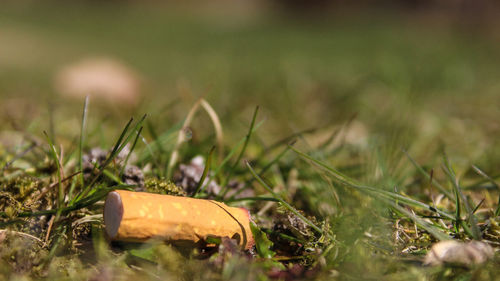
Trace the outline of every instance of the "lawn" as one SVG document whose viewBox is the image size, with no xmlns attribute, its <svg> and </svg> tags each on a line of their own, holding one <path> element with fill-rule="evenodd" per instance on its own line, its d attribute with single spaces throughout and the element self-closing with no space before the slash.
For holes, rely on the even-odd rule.
<svg viewBox="0 0 500 281">
<path fill-rule="evenodd" d="M 304 279 L 363 280 L 492 280 L 500 274 L 498 253 L 481 265 L 424 265 L 424 256 L 437 240 L 483 241 L 495 249 L 500 247 L 500 122 L 499 38 L 494 31 L 499 25 L 489 20 L 472 26 L 454 17 L 382 11 L 338 13 L 313 19 L 271 14 L 240 14 L 224 10 L 217 13 L 188 13 L 165 6 L 149 4 L 103 4 L 73 5 L 51 2 L 26 5 L 7 3 L 0 11 L 0 111 L 0 275 L 2 280 L 90 280 L 199 280 L 300 280 Z M 110 242 L 105 236 L 102 216 L 105 194 L 115 189 L 143 190 L 148 192 L 214 199 L 249 210 L 255 223 L 256 248 L 242 252 L 231 239 L 214 239 L 211 251 L 155 241 L 137 244 Z M 107 56 L 124 62 L 141 76 L 141 99 L 136 106 L 124 106 L 118 101 L 63 97 L 54 88 L 54 75 L 65 66 L 88 56 Z M 189 178 L 186 170 L 195 167 L 215 184 L 199 184 L 201 178 Z M 208 165 L 197 166 L 189 161 L 200 154 Z M 138 168 L 142 178 L 124 168 L 129 164 Z M 95 163 L 95 152 L 103 158 Z"/>
</svg>

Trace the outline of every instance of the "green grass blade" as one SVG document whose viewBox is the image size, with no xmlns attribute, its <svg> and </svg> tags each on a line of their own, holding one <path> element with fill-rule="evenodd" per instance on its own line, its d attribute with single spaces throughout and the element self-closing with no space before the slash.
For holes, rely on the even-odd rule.
<svg viewBox="0 0 500 281">
<path fill-rule="evenodd" d="M 499 196 L 497 206 L 497 208 L 495 212 L 495 216 L 497 217 L 500 216 L 500 194 Z"/>
<path fill-rule="evenodd" d="M 58 185 L 58 200 L 57 202 L 58 208 L 62 208 L 64 204 L 64 192 L 62 183 L 61 166 L 55 147 L 52 141 L 46 132 L 45 131 L 43 132 L 49 145 L 51 158 L 55 161 L 57 169 Z"/>
<path fill-rule="evenodd" d="M 446 154 L 445 153 L 443 157 L 444 163 L 443 170 L 448 177 L 453 187 L 456 194 L 456 204 L 457 212 L 456 210 L 457 221 L 460 222 L 461 220 L 461 211 L 460 207 L 462 202 L 464 206 L 468 216 L 468 221 L 470 225 L 471 232 L 470 233 L 473 239 L 477 240 L 481 240 L 481 232 L 478 226 L 478 223 L 473 211 L 468 202 L 460 187 L 459 182 Z"/>
<path fill-rule="evenodd" d="M 499 186 L 493 178 L 488 175 L 483 171 L 481 169 L 474 165 L 472 165 L 472 167 L 477 173 L 483 177 L 494 186 L 495 186 L 497 190 L 500 190 L 500 188 Z"/>
<path fill-rule="evenodd" d="M 152 163 L 153 161 L 154 166 L 156 166 L 160 175 L 164 175 L 162 174 L 161 173 L 161 168 L 160 170 L 161 164 L 160 165 L 161 157 L 161 152 L 160 155 L 160 160 L 159 160 L 155 157 L 152 149 L 150 144 L 148 142 L 145 137 L 141 135 L 140 138 L 143 143 L 145 146 L 147 152 L 151 158 Z M 138 162 L 143 162 L 144 160 L 144 158 L 140 156 Z"/>
<path fill-rule="evenodd" d="M 298 212 L 295 208 L 286 202 L 283 198 L 273 191 L 271 187 L 270 187 L 264 182 L 262 178 L 259 177 L 252 167 L 249 162 L 245 162 L 247 167 L 251 173 L 256 179 L 267 191 L 271 193 L 274 198 L 275 198 L 289 210 L 302 220 L 312 228 L 318 232 L 323 235 L 325 234 L 323 230 L 317 226 L 311 221 Z"/>
<path fill-rule="evenodd" d="M 491 182 L 490 180 L 486 179 L 483 178 L 475 182 L 464 187 L 461 188 L 465 190 L 472 189 L 476 189 L 481 187 L 484 183 Z M 495 181 L 500 178 L 500 175 L 498 174 L 491 176 L 488 175 L 488 177 Z M 496 184 L 492 184 L 490 188 L 493 188 L 499 190 L 500 188 L 496 182 L 494 183 Z"/>
<path fill-rule="evenodd" d="M 126 158 L 123 163 L 122 166 L 120 173 L 120 179 L 124 172 L 130 157 L 135 148 L 139 138 L 140 138 L 143 127 L 141 126 L 137 132 L 136 137 L 130 149 L 130 150 L 127 155 Z"/>
<path fill-rule="evenodd" d="M 447 197 L 451 200 L 455 199 L 454 198 L 453 194 L 451 193 L 444 187 L 432 177 L 415 161 L 404 148 L 402 151 L 417 170 L 433 184 Z"/>
<path fill-rule="evenodd" d="M 148 125 L 148 129 L 153 139 L 150 143 L 141 135 L 141 140 L 145 145 L 146 151 L 141 152 L 138 156 L 138 162 L 142 163 L 147 162 L 150 158 L 157 169 L 160 177 L 166 176 L 167 169 L 166 158 L 161 156 L 165 156 L 167 151 L 164 147 L 171 141 L 174 140 L 176 136 L 175 133 L 179 131 L 182 126 L 183 122 L 181 121 L 158 136 L 157 135 L 152 125 Z M 149 121 L 147 124 L 151 124 Z"/>
<path fill-rule="evenodd" d="M 237 150 L 245 141 L 246 137 L 242 137 L 238 142 L 230 151 L 227 155 L 223 160 L 219 166 L 214 170 L 214 174 L 213 178 L 216 178 L 218 174 L 222 171 L 222 168 L 226 165 Z M 263 121 L 261 121 L 254 127 L 253 131 L 255 131 L 264 123 L 264 119 Z"/>
<path fill-rule="evenodd" d="M 395 203 L 388 200 L 383 200 L 385 203 L 389 205 L 396 210 L 404 215 L 409 218 L 422 228 L 424 229 L 431 234 L 437 239 L 442 241 L 451 239 L 448 235 L 444 233 L 438 228 L 430 224 L 421 218 L 417 216 L 411 212 L 400 206 Z"/>
<path fill-rule="evenodd" d="M 256 225 L 252 222 L 250 222 L 250 227 L 253 235 L 255 239 L 255 245 L 258 255 L 262 258 L 271 259 L 276 253 L 271 249 L 273 245 L 273 242 L 269 240 L 266 234 Z"/>
<path fill-rule="evenodd" d="M 472 213 L 475 214 L 479 208 L 483 203 L 485 201 L 484 197 L 476 206 L 473 210 Z"/>
<path fill-rule="evenodd" d="M 215 146 L 213 146 L 210 150 L 208 154 L 204 169 L 201 177 L 198 183 L 198 185 L 195 191 L 191 196 L 191 197 L 195 197 L 198 193 L 198 192 L 202 191 L 205 185 L 204 182 L 209 172 L 212 160 L 213 153 L 215 149 Z"/>
<path fill-rule="evenodd" d="M 159 138 L 159 137 L 151 121 L 146 122 L 146 124 L 149 133 L 150 133 L 153 140 L 158 140 Z M 154 144 L 158 150 L 161 155 L 166 154 L 166 152 L 159 142 L 153 141 Z"/>
<path fill-rule="evenodd" d="M 224 201 L 225 203 L 229 203 L 243 201 L 266 201 L 279 202 L 279 200 L 273 197 L 260 196 L 257 196 L 253 197 L 246 197 L 230 199 Z"/>
<path fill-rule="evenodd" d="M 113 148 L 110 154 L 110 155 L 103 164 L 104 167 L 114 158 L 113 155 L 116 155 L 118 150 L 121 145 L 124 138 L 129 129 L 129 128 L 133 121 L 133 118 L 131 118 L 126 125 L 122 131 Z"/>
<path fill-rule="evenodd" d="M 144 121 L 147 116 L 146 113 L 136 124 L 129 134 L 127 136 L 120 146 L 119 146 L 118 150 L 115 151 L 111 153 L 109 158 L 108 159 L 107 164 L 115 158 L 124 148 L 129 142 L 136 132 L 138 132 L 139 128 L 141 128 Z M 106 167 L 106 165 L 102 165 L 105 167 Z"/>
<path fill-rule="evenodd" d="M 260 230 L 269 235 L 274 235 L 278 236 L 283 239 L 298 243 L 305 244 L 308 242 L 297 238 L 283 233 L 278 231 L 273 231 L 270 229 L 262 229 Z"/>
<path fill-rule="evenodd" d="M 345 122 L 338 128 L 332 132 L 332 134 L 318 147 L 317 151 L 322 151 L 328 147 L 340 134 L 342 132 L 348 130 L 351 125 L 356 119 L 358 117 L 358 113 L 355 113 Z M 345 132 L 344 135 L 344 140 L 340 143 L 340 147 L 344 145 L 345 139 Z"/>
<path fill-rule="evenodd" d="M 289 146 L 292 150 L 304 159 L 312 162 L 321 168 L 325 170 L 338 181 L 343 184 L 350 187 L 357 189 L 361 191 L 366 192 L 380 196 L 393 199 L 410 206 L 418 207 L 424 209 L 437 213 L 445 218 L 454 220 L 455 217 L 443 211 L 421 202 L 399 194 L 371 187 L 358 184 L 355 180 L 351 179 L 345 175 L 335 169 L 316 159 L 296 149 L 292 146 Z"/>
<path fill-rule="evenodd" d="M 110 154 L 104 163 L 100 166 L 97 174 L 89 184 L 83 189 L 81 193 L 77 195 L 71 203 L 73 203 L 78 200 L 85 196 L 91 189 L 97 181 L 97 180 L 102 174 L 104 170 L 111 162 L 123 149 L 130 139 L 142 124 L 146 117 L 145 114 L 134 127 L 131 132 L 127 135 L 130 126 L 134 118 L 131 118 L 122 131 Z"/>
<path fill-rule="evenodd" d="M 480 175 L 482 176 L 494 186 L 495 186 L 498 191 L 500 191 L 500 187 L 499 186 L 493 178 L 488 175 L 476 166 L 474 165 L 472 165 L 473 169 Z M 494 213 L 495 215 L 495 217 L 500 216 L 500 194 L 499 196 L 497 206 L 497 207 Z"/>
<path fill-rule="evenodd" d="M 283 156 L 290 150 L 289 146 L 288 146 L 274 158 L 267 164 L 263 167 L 259 173 L 260 177 L 261 176 L 270 168 L 276 163 L 280 161 Z M 252 180 L 253 182 L 253 177 Z"/>
<path fill-rule="evenodd" d="M 240 162 L 245 152 L 251 137 L 254 127 L 259 108 L 259 106 L 258 105 L 255 109 L 247 135 L 245 136 L 245 140 L 242 148 L 236 160 L 233 164 L 229 169 L 227 175 L 221 185 L 225 187 L 228 181 L 229 183 L 230 177 L 231 177 L 234 170 L 238 165 Z M 228 190 L 227 187 L 226 190 Z"/>
<path fill-rule="evenodd" d="M 79 171 L 83 171 L 83 150 L 85 138 L 85 131 L 87 119 L 89 96 L 86 96 L 84 103 L 82 115 L 81 129 L 80 131 L 79 152 Z M 84 176 L 83 172 L 82 172 L 79 178 L 80 180 L 80 186 L 84 187 Z"/>
<path fill-rule="evenodd" d="M 270 168 L 276 163 L 289 151 L 289 147 L 287 146 L 284 150 L 273 159 L 267 164 L 263 167 L 259 173 L 259 176 L 262 177 L 266 171 Z M 226 201 L 230 201 L 235 198 L 234 197 L 238 195 L 243 191 L 245 190 L 245 187 L 249 186 L 255 179 L 256 178 L 252 177 L 246 181 L 244 187 L 239 190 L 232 195 L 229 199 L 230 200 L 223 200 Z M 227 194 L 224 194 L 221 196 L 222 198 Z M 226 189 L 226 193 L 230 190 Z"/>
<path fill-rule="evenodd" d="M 102 171 L 102 174 L 105 176 L 118 184 L 123 184 L 121 177 L 117 176 L 112 172 L 107 169 L 106 169 Z"/>
<path fill-rule="evenodd" d="M 44 261 L 45 263 L 49 263 L 52 260 L 56 253 L 59 248 L 60 243 L 61 244 L 64 234 L 66 233 L 67 227 L 66 225 L 62 226 L 62 225 L 57 228 L 56 233 L 57 238 L 55 240 L 52 245 L 48 255 L 45 257 Z"/>
<path fill-rule="evenodd" d="M 377 196 L 378 197 L 382 197 L 396 201 L 399 203 L 418 208 L 434 212 L 440 215 L 442 219 L 455 220 L 454 216 L 448 213 L 436 208 L 424 203 L 402 195 L 396 193 L 380 190 L 373 188 L 369 187 L 365 187 L 365 191 Z"/>
<path fill-rule="evenodd" d="M 455 220 L 458 225 L 461 221 L 461 200 L 458 188 L 457 180 L 454 172 L 446 158 L 445 165 L 446 165 L 443 169 L 451 182 L 453 183 L 452 185 L 454 189 L 456 211 L 455 214 Z"/>
<path fill-rule="evenodd" d="M 281 147 L 280 146 L 289 144 L 292 141 L 303 135 L 316 132 L 319 128 L 313 127 L 315 128 L 310 128 L 297 132 L 294 133 L 274 143 L 267 147 L 261 154 L 265 154 L 269 153 L 277 148 Z"/>
</svg>

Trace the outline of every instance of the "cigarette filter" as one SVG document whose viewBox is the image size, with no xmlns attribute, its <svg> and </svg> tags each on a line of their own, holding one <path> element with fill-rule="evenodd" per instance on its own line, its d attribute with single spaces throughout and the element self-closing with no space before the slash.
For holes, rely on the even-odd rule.
<svg viewBox="0 0 500 281">
<path fill-rule="evenodd" d="M 142 242 L 154 238 L 172 242 L 189 242 L 196 243 L 209 237 L 229 237 L 237 240 L 242 248 L 249 249 L 255 244 L 250 227 L 250 216 L 249 211 L 243 208 L 230 207 L 217 201 L 148 193 L 119 190 L 110 192 L 107 197 L 104 208 L 104 222 L 107 235 L 113 240 L 133 242 Z"/>
</svg>

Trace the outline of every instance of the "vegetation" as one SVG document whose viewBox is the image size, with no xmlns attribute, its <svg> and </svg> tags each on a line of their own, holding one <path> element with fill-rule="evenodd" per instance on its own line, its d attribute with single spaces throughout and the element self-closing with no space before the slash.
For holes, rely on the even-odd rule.
<svg viewBox="0 0 500 281">
<path fill-rule="evenodd" d="M 482 240 L 498 250 L 500 243 L 500 142 L 498 84 L 498 38 L 488 35 L 489 25 L 479 31 L 416 17 L 404 22 L 400 17 L 375 14 L 306 24 L 288 19 L 234 19 L 224 23 L 207 18 L 182 17 L 145 6 L 124 6 L 118 10 L 110 6 L 11 6 L 0 11 L 2 41 L 11 42 L 11 48 L 0 49 L 0 85 L 2 120 L 0 138 L 0 279 L 143 280 L 300 280 L 304 279 L 375 280 L 492 280 L 500 274 L 500 255 L 478 266 L 424 266 L 423 259 L 433 243 L 442 240 Z M 154 241 L 145 244 L 111 243 L 104 237 L 102 217 L 103 198 L 114 188 L 214 199 L 249 209 L 256 224 L 251 226 L 257 243 L 254 250 L 244 253 L 229 238 L 213 239 L 211 249 L 185 249 Z M 90 53 L 104 53 L 125 59 L 146 77 L 142 104 L 128 108 L 92 99 L 72 101 L 52 94 L 51 77 L 58 67 L 78 56 Z M 190 160 L 201 154 L 206 162 L 201 167 Z M 187 168 L 201 171 L 198 178 L 190 178 Z"/>
</svg>

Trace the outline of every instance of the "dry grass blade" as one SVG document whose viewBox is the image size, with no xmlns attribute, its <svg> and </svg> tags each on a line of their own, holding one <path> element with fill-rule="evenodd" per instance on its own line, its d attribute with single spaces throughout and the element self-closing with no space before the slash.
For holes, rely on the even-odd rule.
<svg viewBox="0 0 500 281">
<path fill-rule="evenodd" d="M 224 136 L 222 126 L 219 118 L 217 114 L 210 104 L 204 99 L 201 99 L 200 102 L 201 105 L 205 110 L 209 116 L 213 124 L 216 136 L 216 140 L 218 153 L 218 157 L 219 161 L 222 157 L 223 147 L 223 142 Z"/>
<path fill-rule="evenodd" d="M 8 233 L 12 233 L 12 234 L 28 238 L 35 240 L 41 243 L 43 243 L 43 241 L 37 237 L 34 236 L 27 233 L 16 231 L 10 230 L 0 229 L 0 236 L 1 236 Z"/>
<path fill-rule="evenodd" d="M 179 150 L 181 146 L 186 140 L 186 135 L 185 131 L 190 125 L 195 115 L 199 109 L 200 105 L 203 107 L 211 119 L 215 129 L 216 137 L 217 141 L 217 145 L 219 149 L 219 154 L 222 151 L 223 135 L 222 127 L 219 119 L 217 115 L 211 106 L 203 99 L 199 99 L 192 107 L 188 113 L 182 127 L 179 132 L 176 144 L 173 151 L 172 151 L 170 159 L 168 163 L 166 174 L 167 178 L 171 178 L 173 168 L 177 163 L 179 155 Z"/>
<path fill-rule="evenodd" d="M 200 105 L 200 100 L 198 100 L 192 107 L 188 113 L 184 122 L 182 126 L 179 131 L 176 144 L 171 154 L 170 159 L 168 163 L 167 170 L 166 174 L 167 178 L 171 178 L 172 171 L 174 166 L 176 165 L 179 155 L 179 151 L 180 147 L 185 140 L 186 140 L 186 136 L 185 131 L 188 128 L 192 121 Z"/>
<path fill-rule="evenodd" d="M 28 147 L 13 157 L 14 158 L 6 163 L 5 164 L 0 171 L 1 172 L 2 172 L 10 166 L 16 161 L 20 159 L 25 156 L 28 152 L 32 151 L 37 145 L 35 142 L 32 142 Z"/>
<path fill-rule="evenodd" d="M 51 183 L 48 187 L 44 187 L 41 191 L 34 199 L 36 201 L 40 200 L 46 193 L 59 184 L 59 181 L 55 181 L 57 182 Z M 61 182 L 65 182 L 82 172 L 79 171 L 72 174 L 61 180 Z"/>
</svg>

